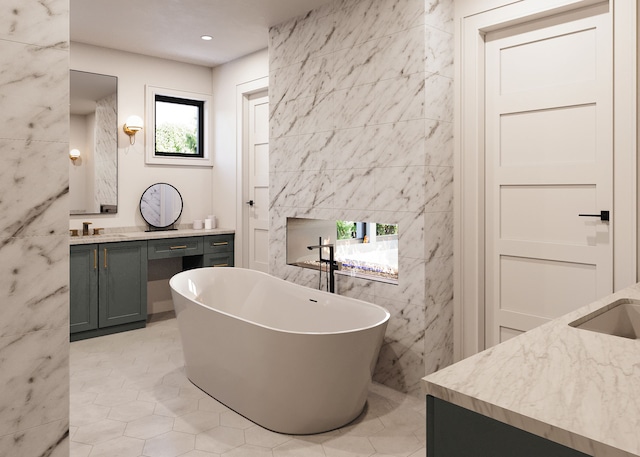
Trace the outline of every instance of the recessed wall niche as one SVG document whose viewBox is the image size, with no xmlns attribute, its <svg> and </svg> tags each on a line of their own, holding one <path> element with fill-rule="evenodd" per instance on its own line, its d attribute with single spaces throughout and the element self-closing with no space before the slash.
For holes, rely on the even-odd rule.
<svg viewBox="0 0 640 457">
<path fill-rule="evenodd" d="M 394 284 L 398 283 L 398 225 L 373 222 L 336 221 L 302 218 L 287 218 L 287 264 L 312 269 L 326 269 L 326 264 L 320 261 L 320 254 L 325 261 L 330 257 L 329 248 L 311 250 L 307 247 L 320 244 L 334 246 L 334 257 L 338 265 L 337 274 L 347 275 Z"/>
</svg>

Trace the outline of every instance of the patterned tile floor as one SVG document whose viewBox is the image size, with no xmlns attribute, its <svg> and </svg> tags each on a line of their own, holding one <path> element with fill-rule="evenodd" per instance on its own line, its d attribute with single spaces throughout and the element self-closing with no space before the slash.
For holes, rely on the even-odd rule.
<svg viewBox="0 0 640 457">
<path fill-rule="evenodd" d="M 270 432 L 239 415 L 207 395 L 190 383 L 184 374 L 182 351 L 176 322 L 175 318 L 149 324 L 143 329 L 71 343 L 71 408 L 70 413 L 71 457 L 351 457 L 384 456 L 425 457 L 425 401 L 393 390 L 378 384 L 372 384 L 365 410 L 354 422 L 338 430 L 316 435 L 292 436 Z"/>
</svg>

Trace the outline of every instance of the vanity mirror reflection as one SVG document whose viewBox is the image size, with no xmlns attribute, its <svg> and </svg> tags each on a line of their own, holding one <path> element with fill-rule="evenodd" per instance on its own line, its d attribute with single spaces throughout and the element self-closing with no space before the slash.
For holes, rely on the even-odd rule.
<svg viewBox="0 0 640 457">
<path fill-rule="evenodd" d="M 143 218 L 149 227 L 148 231 L 167 230 L 175 230 L 174 226 L 182 212 L 183 206 L 183 202 L 180 192 L 173 186 L 166 183 L 157 183 L 150 186 L 143 192 L 140 202 L 140 211 Z"/>
<path fill-rule="evenodd" d="M 117 212 L 117 158 L 118 154 L 117 101 L 117 77 L 74 70 L 70 70 L 70 151 L 75 151 L 70 156 L 69 185 L 71 214 L 96 214 Z"/>
</svg>

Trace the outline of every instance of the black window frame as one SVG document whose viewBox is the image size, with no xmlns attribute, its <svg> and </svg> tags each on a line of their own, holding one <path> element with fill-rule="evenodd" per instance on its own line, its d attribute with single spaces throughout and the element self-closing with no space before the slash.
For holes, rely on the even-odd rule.
<svg viewBox="0 0 640 457">
<path fill-rule="evenodd" d="M 156 103 L 159 102 L 172 103 L 182 105 L 196 106 L 198 109 L 198 123 L 197 154 L 184 153 L 176 152 L 158 151 L 156 145 L 156 128 L 157 124 L 154 115 L 154 155 L 162 157 L 173 157 L 196 158 L 205 158 L 204 137 L 205 139 L 205 101 L 164 95 L 156 93 L 154 97 L 154 114 L 157 107 Z"/>
</svg>

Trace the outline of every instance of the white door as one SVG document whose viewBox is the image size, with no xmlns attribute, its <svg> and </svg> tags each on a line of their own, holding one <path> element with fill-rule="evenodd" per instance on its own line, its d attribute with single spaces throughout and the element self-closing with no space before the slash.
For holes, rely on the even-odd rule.
<svg viewBox="0 0 640 457">
<path fill-rule="evenodd" d="M 489 33 L 486 38 L 485 66 L 486 207 L 486 265 L 485 302 L 486 346 L 489 347 L 612 292 L 613 284 L 613 258 L 612 221 L 607 222 L 592 216 L 582 217 L 578 214 L 599 214 L 613 209 L 612 26 L 607 3 Z"/>
<path fill-rule="evenodd" d="M 245 254 L 247 258 L 245 264 L 251 269 L 267 272 L 269 263 L 268 254 L 269 206 L 269 108 L 267 91 L 248 96 L 247 113 L 247 139 L 245 151 L 247 159 L 243 161 L 246 168 L 245 173 L 246 181 L 245 204 L 246 222 L 243 226 L 248 230 Z"/>
</svg>

